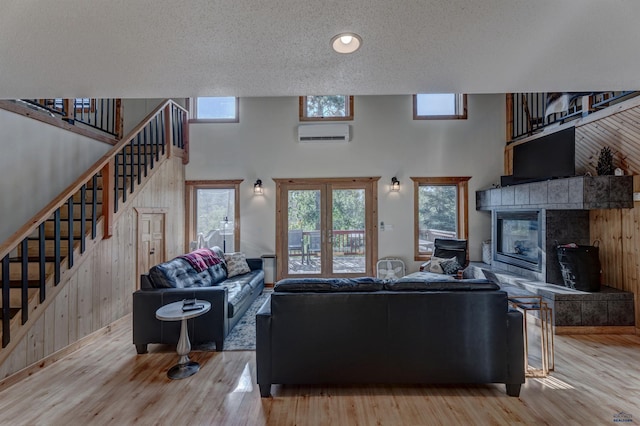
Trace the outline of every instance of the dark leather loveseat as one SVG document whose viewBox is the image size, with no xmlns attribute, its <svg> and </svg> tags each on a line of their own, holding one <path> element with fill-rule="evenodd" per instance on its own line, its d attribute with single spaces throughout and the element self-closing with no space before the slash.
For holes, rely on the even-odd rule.
<svg viewBox="0 0 640 426">
<path fill-rule="evenodd" d="M 166 304 L 185 299 L 197 298 L 211 302 L 211 310 L 205 314 L 188 321 L 188 330 L 190 342 L 195 345 L 215 342 L 216 351 L 223 351 L 224 340 L 252 303 L 264 290 L 264 276 L 261 259 L 245 259 L 250 271 L 228 278 L 226 264 L 222 262 L 198 272 L 183 258 L 179 257 L 163 264 L 154 266 L 149 273 L 141 275 L 141 289 L 133 293 L 133 341 L 139 354 L 146 353 L 148 343 L 177 344 L 180 333 L 180 321 L 167 322 L 156 319 L 155 313 L 157 309 Z M 212 249 L 220 257 L 225 258 L 218 247 Z"/>
<path fill-rule="evenodd" d="M 422 274 L 386 284 L 372 278 L 356 279 L 286 279 L 277 283 L 271 296 L 256 315 L 256 345 L 257 379 L 262 397 L 270 396 L 271 384 L 456 384 L 505 383 L 508 396 L 518 396 L 525 379 L 522 313 L 508 309 L 506 293 L 487 280 L 460 279 L 434 274 Z"/>
</svg>

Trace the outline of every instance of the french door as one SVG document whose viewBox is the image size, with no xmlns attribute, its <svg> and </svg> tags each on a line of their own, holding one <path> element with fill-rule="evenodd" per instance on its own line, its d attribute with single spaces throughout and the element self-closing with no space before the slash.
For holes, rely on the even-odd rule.
<svg viewBox="0 0 640 426">
<path fill-rule="evenodd" d="M 377 178 L 333 178 L 331 179 L 275 179 L 277 186 L 276 210 L 277 214 L 276 246 L 277 254 L 277 278 L 294 277 L 331 277 L 372 276 L 374 260 L 377 256 Z"/>
</svg>

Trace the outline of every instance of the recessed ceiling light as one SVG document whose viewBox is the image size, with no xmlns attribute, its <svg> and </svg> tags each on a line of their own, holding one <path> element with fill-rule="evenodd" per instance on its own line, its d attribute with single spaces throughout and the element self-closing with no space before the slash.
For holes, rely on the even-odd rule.
<svg viewBox="0 0 640 426">
<path fill-rule="evenodd" d="M 331 40 L 331 45 L 334 50 L 338 53 L 342 53 L 347 54 L 352 53 L 358 50 L 362 44 L 362 40 L 360 36 L 354 33 L 342 33 L 334 36 Z"/>
</svg>

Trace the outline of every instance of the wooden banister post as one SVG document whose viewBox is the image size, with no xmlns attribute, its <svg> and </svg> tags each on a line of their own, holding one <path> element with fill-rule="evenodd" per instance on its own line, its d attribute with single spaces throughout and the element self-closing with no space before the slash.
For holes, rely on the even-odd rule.
<svg viewBox="0 0 640 426">
<path fill-rule="evenodd" d="M 117 140 L 121 140 L 123 136 L 124 127 L 123 122 L 124 117 L 123 112 L 122 100 L 118 98 L 115 101 L 115 127 L 114 132 L 117 136 Z"/>
<path fill-rule="evenodd" d="M 64 111 L 65 115 L 64 113 L 63 119 L 69 122 L 69 123 L 73 123 L 74 117 L 74 100 L 72 99 L 63 99 Z"/>
<path fill-rule="evenodd" d="M 172 119 L 172 107 L 169 102 L 164 109 L 165 121 L 164 119 L 165 126 L 164 130 L 165 134 L 165 144 L 166 142 L 165 150 L 167 158 L 170 158 L 173 145 L 173 134 L 172 130 L 173 126 Z"/>
<path fill-rule="evenodd" d="M 189 125 L 188 114 L 187 110 L 182 112 L 183 140 L 184 144 L 183 151 L 184 149 L 183 158 L 183 164 L 189 164 Z"/>
<path fill-rule="evenodd" d="M 506 142 L 511 141 L 513 137 L 513 127 L 514 123 L 513 110 L 513 93 L 507 93 L 506 96 Z"/>
<path fill-rule="evenodd" d="M 591 113 L 593 109 L 592 104 L 593 106 L 593 96 L 587 95 L 582 97 L 581 101 L 582 105 L 582 116 L 585 117 Z"/>
<path fill-rule="evenodd" d="M 103 238 L 107 239 L 111 237 L 113 233 L 114 207 L 114 195 L 115 185 L 114 176 L 115 172 L 114 159 L 112 158 L 101 170 L 103 183 L 102 190 L 102 213 L 104 220 L 104 234 Z"/>
</svg>

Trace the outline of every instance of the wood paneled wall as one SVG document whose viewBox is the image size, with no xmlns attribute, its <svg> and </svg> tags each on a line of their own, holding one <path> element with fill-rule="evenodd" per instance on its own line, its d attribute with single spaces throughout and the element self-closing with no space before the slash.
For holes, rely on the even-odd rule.
<svg viewBox="0 0 640 426">
<path fill-rule="evenodd" d="M 116 321 L 132 311 L 132 294 L 138 286 L 137 265 L 137 216 L 136 207 L 167 208 L 167 257 L 171 258 L 184 252 L 184 166 L 180 157 L 176 156 L 164 162 L 161 167 L 144 185 L 113 226 L 113 236 L 109 239 L 101 240 L 92 251 L 82 258 L 78 270 L 68 278 L 68 282 L 61 282 L 62 288 L 30 330 L 0 367 L 0 380 L 49 356 Z M 124 350 L 136 351 L 133 344 Z"/>
<path fill-rule="evenodd" d="M 605 146 L 610 147 L 614 154 L 614 165 L 621 168 L 628 175 L 634 175 L 634 192 L 640 192 L 640 123 L 640 98 L 635 98 L 602 111 L 587 119 L 579 121 L 576 125 L 576 174 L 582 174 L 588 172 L 595 175 L 600 150 Z M 590 234 L 592 241 L 598 240 L 600 245 L 600 258 L 603 270 L 603 283 L 609 286 L 634 293 L 635 297 L 635 321 L 637 334 L 640 334 L 640 284 L 638 280 L 640 273 L 640 202 L 634 202 L 634 209 L 591 210 L 590 215 Z"/>
<path fill-rule="evenodd" d="M 588 172 L 595 175 L 600 150 L 605 146 L 609 146 L 614 154 L 614 166 L 622 168 L 626 175 L 634 175 L 634 192 L 640 192 L 640 96 L 553 129 L 546 129 L 545 133 L 524 139 L 505 148 L 505 174 L 511 174 L 513 145 L 529 142 L 542 135 L 571 126 L 576 126 L 576 174 L 583 174 Z M 635 296 L 635 314 L 636 334 L 640 333 L 640 203 L 635 201 L 633 209 L 590 210 L 590 235 L 592 242 L 599 240 L 600 258 L 603 270 L 603 283 L 612 287 L 633 292 Z"/>
<path fill-rule="evenodd" d="M 640 334 L 640 284 L 638 279 L 640 268 L 640 202 L 636 201 L 633 209 L 618 209 L 596 210 L 590 211 L 590 235 L 592 242 L 598 241 L 600 258 L 603 272 L 603 284 L 622 290 L 633 292 L 635 296 L 635 316 L 636 334 Z M 634 175 L 634 192 L 640 192 L 640 175 Z"/>
</svg>

